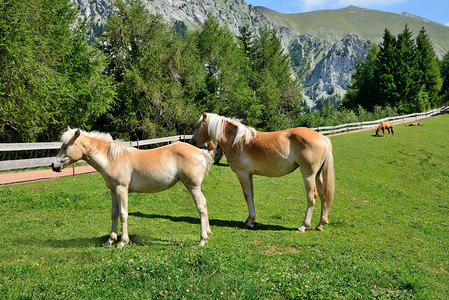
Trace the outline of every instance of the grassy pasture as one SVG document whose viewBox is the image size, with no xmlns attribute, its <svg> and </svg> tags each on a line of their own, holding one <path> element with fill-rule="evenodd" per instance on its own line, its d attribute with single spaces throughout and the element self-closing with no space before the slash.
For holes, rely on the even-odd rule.
<svg viewBox="0 0 449 300">
<path fill-rule="evenodd" d="M 449 158 L 449 114 L 421 121 L 422 127 L 396 126 L 396 138 L 373 137 L 374 131 L 332 137 L 336 174 L 336 193 L 329 224 L 322 233 L 310 229 L 304 234 L 295 232 L 304 217 L 306 201 L 302 180 L 299 170 L 280 178 L 255 177 L 255 198 L 257 222 L 263 224 L 255 230 L 245 230 L 243 222 L 247 216 L 246 204 L 236 177 L 225 163 L 214 167 L 202 185 L 208 204 L 212 235 L 206 247 L 199 249 L 199 217 L 190 197 L 181 184 L 161 194 L 131 194 L 129 202 L 129 230 L 132 243 L 122 250 L 102 246 L 110 229 L 110 196 L 99 174 L 76 176 L 19 185 L 0 187 L 0 250 L 0 295 L 4 298 L 189 298 L 261 299 L 310 298 L 316 299 L 389 298 L 446 299 L 449 295 Z M 313 219 L 313 227 L 319 222 L 319 201 Z"/>
</svg>

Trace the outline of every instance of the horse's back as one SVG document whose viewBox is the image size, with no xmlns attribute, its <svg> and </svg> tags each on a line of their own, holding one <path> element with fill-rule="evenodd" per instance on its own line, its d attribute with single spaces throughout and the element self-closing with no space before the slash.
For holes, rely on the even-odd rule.
<svg viewBox="0 0 449 300">
<path fill-rule="evenodd" d="M 393 123 L 390 121 L 384 121 L 380 123 L 379 126 L 380 128 L 384 127 L 382 128 L 389 128 L 393 127 Z"/>
<path fill-rule="evenodd" d="M 138 151 L 134 152 L 132 181 L 130 185 L 135 187 L 139 191 L 143 189 L 145 192 L 154 191 L 161 191 L 169 188 L 180 180 L 183 181 L 189 180 L 200 184 L 205 175 L 208 164 L 200 149 L 188 144 L 182 142 L 178 142 L 165 146 L 153 149 Z"/>
<path fill-rule="evenodd" d="M 306 127 L 298 127 L 296 128 L 273 132 L 258 132 L 253 142 L 249 144 L 247 152 L 250 158 L 251 165 L 255 174 L 267 176 L 282 176 L 291 172 L 299 166 L 303 166 L 307 168 L 316 162 L 322 162 L 322 156 L 329 151 L 330 140 L 329 142 L 319 133 Z"/>
<path fill-rule="evenodd" d="M 303 127 L 300 127 L 291 129 L 292 135 L 290 138 L 292 151 L 294 151 L 296 157 L 299 163 L 305 165 L 320 165 L 323 159 L 332 148 L 331 144 L 330 139 L 315 131 L 311 129 Z"/>
</svg>

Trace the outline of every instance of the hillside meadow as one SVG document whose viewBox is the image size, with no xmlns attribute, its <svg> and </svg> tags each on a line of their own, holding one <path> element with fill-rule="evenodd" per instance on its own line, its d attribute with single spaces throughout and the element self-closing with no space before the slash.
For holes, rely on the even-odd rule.
<svg viewBox="0 0 449 300">
<path fill-rule="evenodd" d="M 329 224 L 323 233 L 308 229 L 304 235 L 296 232 L 304 216 L 307 202 L 299 170 L 280 178 L 255 177 L 255 199 L 258 227 L 254 230 L 243 229 L 248 210 L 237 178 L 224 161 L 218 166 L 214 165 L 203 183 L 203 190 L 208 202 L 210 222 L 213 233 L 206 247 L 199 248 L 199 217 L 190 197 L 181 184 L 159 194 L 131 194 L 129 202 L 129 230 L 132 243 L 121 250 L 114 247 L 103 247 L 110 230 L 110 196 L 99 173 L 16 185 L 0 187 L 0 229 L 0 294 L 2 298 L 21 299 L 92 298 L 148 299 L 152 298 L 187 299 L 219 298 L 230 299 L 307 299 L 398 298 L 447 299 L 449 292 L 449 161 L 448 114 L 420 121 L 423 127 L 406 127 L 402 124 L 396 125 L 396 136 L 392 138 L 374 137 L 374 130 L 332 137 L 336 175 L 336 193 Z M 319 201 L 313 219 L 314 226 L 319 222 Z"/>
<path fill-rule="evenodd" d="M 367 39 L 378 43 L 382 42 L 382 36 L 385 29 L 387 28 L 395 35 L 399 34 L 407 23 L 413 33 L 418 33 L 423 26 L 431 37 L 437 56 L 441 59 L 447 52 L 449 45 L 449 31 L 447 27 L 439 23 L 426 21 L 417 17 L 412 17 L 409 15 L 398 14 L 352 6 L 340 9 L 312 11 L 303 13 L 293 14 L 284 14 L 268 9 L 261 8 L 264 14 L 272 21 L 279 26 L 284 26 L 295 32 L 304 32 L 323 39 L 336 41 L 344 38 L 350 33 L 356 33 Z"/>
</svg>

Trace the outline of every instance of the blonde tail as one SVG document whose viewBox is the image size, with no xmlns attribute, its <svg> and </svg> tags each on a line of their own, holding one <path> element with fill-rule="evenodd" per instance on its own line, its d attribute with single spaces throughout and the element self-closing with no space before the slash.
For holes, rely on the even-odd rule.
<svg viewBox="0 0 449 300">
<path fill-rule="evenodd" d="M 325 158 L 320 170 L 320 173 L 317 179 L 318 191 L 319 195 L 321 199 L 321 217 L 320 222 L 317 229 L 322 230 L 324 224 L 328 224 L 328 215 L 332 206 L 335 188 L 335 182 L 334 167 L 332 150 L 332 146 L 330 140 L 326 137 L 324 137 L 328 146 L 328 151 Z"/>
<path fill-rule="evenodd" d="M 206 169 L 204 175 L 205 176 L 207 175 L 212 165 L 213 161 L 212 157 L 211 156 L 207 150 L 201 149 L 201 153 L 204 157 L 206 161 Z"/>
</svg>

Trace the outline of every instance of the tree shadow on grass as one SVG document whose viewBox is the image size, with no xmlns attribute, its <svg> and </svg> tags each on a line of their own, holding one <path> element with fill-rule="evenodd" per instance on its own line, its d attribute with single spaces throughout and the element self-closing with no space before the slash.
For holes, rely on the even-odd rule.
<svg viewBox="0 0 449 300">
<path fill-rule="evenodd" d="M 192 224 L 196 224 L 200 225 L 200 218 L 181 216 L 175 216 L 155 214 L 147 214 L 139 212 L 132 212 L 128 215 L 137 217 L 153 219 L 165 219 L 169 220 L 173 222 L 184 222 Z M 227 220 L 213 219 L 209 219 L 210 226 L 227 227 L 232 228 L 247 229 L 244 222 L 239 221 Z M 266 224 L 255 223 L 255 228 L 250 230 L 278 231 L 284 231 L 295 230 L 298 228 L 290 228 L 278 225 L 274 225 Z"/>
</svg>

